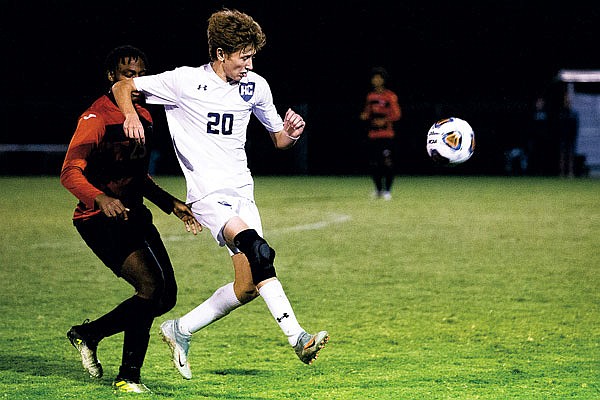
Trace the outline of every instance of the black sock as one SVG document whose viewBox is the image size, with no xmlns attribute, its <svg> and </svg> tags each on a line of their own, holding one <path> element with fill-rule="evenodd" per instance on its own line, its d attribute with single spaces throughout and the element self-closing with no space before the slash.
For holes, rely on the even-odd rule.
<svg viewBox="0 0 600 400">
<path fill-rule="evenodd" d="M 77 326 L 77 331 L 85 337 L 93 341 L 98 342 L 102 339 L 124 331 L 132 324 L 132 320 L 138 315 L 140 308 L 144 309 L 152 306 L 144 303 L 152 303 L 135 295 L 124 301 L 108 313 L 95 320 L 85 324 Z"/>
<path fill-rule="evenodd" d="M 121 365 L 119 369 L 119 373 L 116 378 L 115 381 L 123 380 L 127 380 L 136 383 L 140 383 L 141 374 L 140 369 L 132 366 Z"/>
<path fill-rule="evenodd" d="M 98 342 L 103 338 L 108 337 L 125 330 L 129 323 L 132 317 L 136 312 L 138 296 L 132 296 L 132 297 L 124 301 L 108 313 L 95 320 L 77 327 L 77 331 L 81 333 L 84 337 L 92 339 Z"/>
<path fill-rule="evenodd" d="M 150 335 L 150 331 L 154 318 L 154 304 L 151 300 L 147 300 L 137 297 L 135 304 L 136 311 L 130 317 L 130 323 L 124 332 L 124 337 L 122 357 L 122 363 L 117 377 L 139 383 L 140 377 L 140 371 L 142 367 L 148 347 Z"/>
</svg>

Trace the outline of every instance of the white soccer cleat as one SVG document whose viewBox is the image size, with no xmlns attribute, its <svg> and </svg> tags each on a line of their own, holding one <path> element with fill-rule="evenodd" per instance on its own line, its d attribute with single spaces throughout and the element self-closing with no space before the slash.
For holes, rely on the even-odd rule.
<svg viewBox="0 0 600 400">
<path fill-rule="evenodd" d="M 180 332 L 178 324 L 178 320 L 167 320 L 160 325 L 160 333 L 164 341 L 168 344 L 172 354 L 172 359 L 175 366 L 184 379 L 192 379 L 191 369 L 187 358 L 191 339 L 191 335 L 185 335 Z"/>
</svg>

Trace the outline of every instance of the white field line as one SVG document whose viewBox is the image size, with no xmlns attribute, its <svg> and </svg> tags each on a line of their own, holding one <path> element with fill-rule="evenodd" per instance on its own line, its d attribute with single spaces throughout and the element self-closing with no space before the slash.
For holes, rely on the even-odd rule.
<svg viewBox="0 0 600 400">
<path fill-rule="evenodd" d="M 285 227 L 277 229 L 267 230 L 266 234 L 271 235 L 283 234 L 291 232 L 304 231 L 317 230 L 322 229 L 330 225 L 342 223 L 351 220 L 351 216 L 343 214 L 330 213 L 324 220 L 322 220 L 312 223 L 292 226 L 290 227 Z"/>
<path fill-rule="evenodd" d="M 324 219 L 311 223 L 279 228 L 277 229 L 266 230 L 265 235 L 271 237 L 271 236 L 284 234 L 292 232 L 315 230 L 323 229 L 330 225 L 343 223 L 352 219 L 349 215 L 333 213 L 329 213 Z M 188 233 L 181 233 L 183 234 L 171 235 L 164 235 L 162 237 L 165 242 L 171 242 L 187 240 L 192 240 L 195 238 Z"/>
<path fill-rule="evenodd" d="M 343 214 L 331 213 L 324 217 L 324 219 L 311 223 L 279 228 L 277 229 L 267 230 L 266 235 L 271 236 L 284 234 L 292 232 L 316 230 L 323 229 L 330 225 L 343 223 L 352 220 L 351 216 Z M 174 235 L 163 235 L 162 238 L 164 242 L 174 242 L 188 240 L 194 240 L 194 236 L 186 232 L 185 233 Z M 42 242 L 34 243 L 30 246 L 35 249 L 50 248 L 57 248 L 65 245 L 65 241 L 60 241 L 58 242 Z"/>
</svg>

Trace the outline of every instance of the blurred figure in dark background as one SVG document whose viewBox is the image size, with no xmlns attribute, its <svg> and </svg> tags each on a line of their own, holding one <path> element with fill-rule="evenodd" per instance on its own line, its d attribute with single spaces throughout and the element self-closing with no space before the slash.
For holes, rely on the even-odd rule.
<svg viewBox="0 0 600 400">
<path fill-rule="evenodd" d="M 397 95 L 385 86 L 388 78 L 387 71 L 381 67 L 376 67 L 371 70 L 370 79 L 372 89 L 367 95 L 365 103 L 360 119 L 367 122 L 368 154 L 370 173 L 376 189 L 374 196 L 386 200 L 391 200 L 391 190 L 394 177 L 394 142 L 395 134 L 394 123 L 401 118 L 402 114 Z"/>
<path fill-rule="evenodd" d="M 553 82 L 550 87 L 547 102 L 548 132 L 548 137 L 546 141 L 551 144 L 553 150 L 549 153 L 548 158 L 550 163 L 548 171 L 551 175 L 559 175 L 563 177 L 575 177 L 575 146 L 578 128 L 578 116 L 571 106 L 571 100 L 567 85 L 562 82 Z"/>
<path fill-rule="evenodd" d="M 527 151 L 529 163 L 528 164 L 529 172 L 534 175 L 541 175 L 544 169 L 543 166 L 545 149 L 543 145 L 544 141 L 547 140 L 549 127 L 548 122 L 548 117 L 545 97 L 540 94 L 535 101 L 531 130 L 528 136 Z"/>
<path fill-rule="evenodd" d="M 559 144 L 559 173 L 561 177 L 575 177 L 575 146 L 578 129 L 578 114 L 572 109 L 571 100 L 568 91 L 564 91 L 562 105 L 559 111 L 557 124 Z"/>
</svg>

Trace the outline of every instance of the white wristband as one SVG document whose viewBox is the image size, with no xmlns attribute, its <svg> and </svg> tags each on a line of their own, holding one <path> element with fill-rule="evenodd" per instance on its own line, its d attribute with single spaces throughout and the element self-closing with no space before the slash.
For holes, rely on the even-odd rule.
<svg viewBox="0 0 600 400">
<path fill-rule="evenodd" d="M 296 137 L 290 136 L 289 134 L 285 133 L 285 137 L 286 136 L 290 139 L 294 141 L 295 141 L 299 140 L 300 136 Z"/>
</svg>

